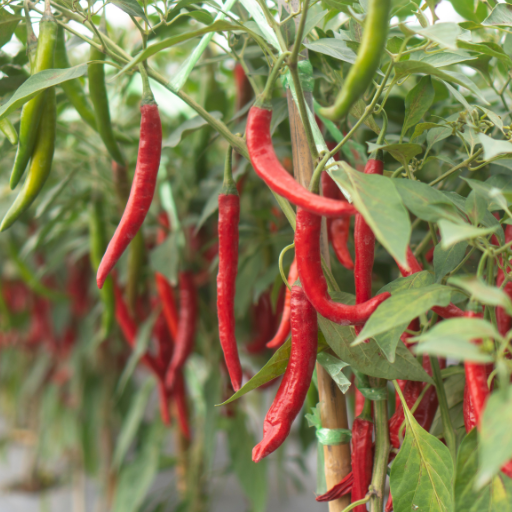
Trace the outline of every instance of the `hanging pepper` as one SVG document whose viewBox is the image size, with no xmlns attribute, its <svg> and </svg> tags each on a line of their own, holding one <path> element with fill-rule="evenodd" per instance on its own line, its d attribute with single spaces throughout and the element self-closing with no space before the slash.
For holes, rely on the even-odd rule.
<svg viewBox="0 0 512 512">
<path fill-rule="evenodd" d="M 500 307 L 496 307 L 496 320 L 499 333 L 503 336 L 512 328 L 512 318 L 506 313 L 504 309 Z M 505 279 L 505 272 L 498 266 L 496 281 L 496 286 L 501 287 Z M 507 225 L 505 229 L 505 244 L 512 242 L 512 225 Z M 512 281 L 508 281 L 503 288 L 506 294 L 512 299 Z M 512 269 L 507 264 L 505 267 L 505 271 L 508 272 Z M 504 266 L 503 258 L 500 257 L 501 266 Z"/>
<path fill-rule="evenodd" d="M 0 119 L 0 129 L 11 144 L 14 145 L 18 144 L 18 134 L 16 130 L 11 121 L 7 118 Z"/>
<path fill-rule="evenodd" d="M 309 191 L 297 182 L 280 163 L 273 149 L 270 128 L 270 124 L 272 116 L 272 111 L 258 106 L 253 106 L 249 112 L 246 130 L 248 152 L 254 169 L 271 190 L 303 209 L 316 214 L 329 217 L 339 217 L 343 215 L 353 215 L 357 212 L 354 206 L 345 201 L 339 201 L 322 197 Z"/>
<path fill-rule="evenodd" d="M 380 294 L 366 302 L 354 306 L 334 302 L 329 296 L 326 281 L 322 271 L 320 251 L 320 241 L 321 217 L 299 208 L 296 219 L 295 248 L 300 279 L 304 292 L 313 306 L 321 315 L 330 320 L 341 325 L 354 325 L 363 324 L 371 315 L 380 304 L 391 295 L 387 292 Z"/>
<path fill-rule="evenodd" d="M 363 410 L 360 416 L 355 418 L 352 428 L 351 451 L 351 458 L 352 470 L 354 477 L 351 495 L 351 502 L 353 503 L 362 499 L 366 496 L 371 482 L 373 469 L 373 457 L 372 442 L 373 426 L 371 410 L 371 401 L 366 398 Z M 362 504 L 353 509 L 356 512 L 366 512 L 366 504 Z"/>
<path fill-rule="evenodd" d="M 291 307 L 291 290 L 287 288 L 285 298 L 282 316 L 278 329 L 274 336 L 266 345 L 268 348 L 277 349 L 286 341 L 290 333 L 291 325 L 290 327 Z M 298 277 L 298 272 L 296 259 L 294 258 L 288 274 L 288 282 L 292 287 Z"/>
<path fill-rule="evenodd" d="M 140 108 L 141 114 L 140 138 L 136 169 L 128 201 L 120 222 L 109 244 L 99 267 L 97 275 L 97 284 L 100 289 L 106 278 L 126 248 L 135 237 L 145 219 L 153 198 L 160 161 L 162 144 L 162 128 L 158 109 L 150 89 L 147 76 L 143 72 L 144 93 Z"/>
<path fill-rule="evenodd" d="M 44 93 L 43 98 L 44 103 L 35 142 L 31 156 L 31 160 L 27 177 L 17 197 L 5 215 L 0 226 L 0 231 L 4 231 L 10 227 L 31 205 L 37 197 L 42 189 L 50 173 L 54 154 L 56 130 L 56 99 L 54 87 L 51 87 Z M 24 171 L 25 167 L 16 167 L 22 169 L 21 173 Z"/>
<path fill-rule="evenodd" d="M 302 408 L 311 381 L 316 359 L 318 332 L 317 318 L 316 311 L 306 297 L 301 287 L 294 285 L 291 291 L 291 323 L 292 343 L 289 361 L 283 378 L 274 400 L 265 418 L 263 430 L 263 440 L 252 450 L 252 461 L 258 462 L 278 448 L 288 436 L 292 423 Z"/>
<path fill-rule="evenodd" d="M 356 60 L 352 66 L 337 97 L 333 106 L 320 109 L 319 113 L 332 121 L 336 121 L 345 117 L 356 102 L 364 93 L 372 81 L 377 70 L 386 45 L 388 30 L 389 16 L 392 4 L 391 0 L 368 0 L 366 9 L 367 13 L 364 26 L 363 34 Z"/>
<path fill-rule="evenodd" d="M 327 502 L 336 500 L 352 492 L 352 488 L 354 480 L 354 474 L 352 470 L 351 472 L 342 479 L 339 483 L 334 486 L 324 494 L 316 497 L 316 502 Z"/>
<path fill-rule="evenodd" d="M 219 210 L 218 230 L 219 244 L 219 266 L 217 278 L 217 310 L 219 329 L 219 337 L 226 364 L 233 388 L 236 392 L 240 389 L 242 381 L 242 370 L 239 358 L 235 332 L 234 304 L 236 288 L 236 280 L 238 269 L 238 248 L 239 238 L 238 227 L 240 215 L 240 206 L 239 197 L 232 174 L 232 149 L 230 145 L 227 154 L 225 164 L 223 189 L 218 198 Z"/>
<path fill-rule="evenodd" d="M 51 118 L 55 121 L 56 113 L 51 114 L 48 110 L 55 109 L 55 95 L 53 87 L 38 94 L 24 105 L 21 112 L 20 121 L 18 147 L 10 179 L 10 188 L 14 189 L 20 181 L 30 159 L 40 158 L 42 138 L 46 141 L 44 145 L 48 145 L 51 133 L 44 135 L 47 130 L 52 130 L 49 124 Z M 39 25 L 40 29 L 34 64 L 33 74 L 53 67 L 54 59 L 54 52 L 57 33 L 57 24 L 48 5 Z M 40 127 L 44 109 L 45 124 Z M 55 128 L 53 128 L 53 140 L 55 139 Z M 53 148 L 50 155 L 53 156 Z"/>
<path fill-rule="evenodd" d="M 193 351 L 197 319 L 197 294 L 194 283 L 193 274 L 187 270 L 179 273 L 180 302 L 179 319 L 177 335 L 175 341 L 175 347 L 173 355 L 166 373 L 166 384 L 169 389 L 173 389 L 178 372 L 182 368 L 191 352 Z"/>
</svg>

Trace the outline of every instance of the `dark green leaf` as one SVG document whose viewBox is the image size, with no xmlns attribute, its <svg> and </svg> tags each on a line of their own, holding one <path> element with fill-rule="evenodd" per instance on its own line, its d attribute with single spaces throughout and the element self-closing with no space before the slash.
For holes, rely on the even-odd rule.
<svg viewBox="0 0 512 512">
<path fill-rule="evenodd" d="M 0 48 L 10 41 L 15 30 L 19 22 L 24 19 L 19 16 L 14 15 L 10 13 L 5 9 L 0 9 Z"/>
<path fill-rule="evenodd" d="M 442 278 L 455 269 L 460 264 L 464 257 L 468 246 L 467 242 L 464 241 L 454 245 L 447 249 L 443 249 L 441 245 L 437 244 L 434 250 L 434 258 L 433 260 L 436 282 L 440 282 Z"/>
</svg>

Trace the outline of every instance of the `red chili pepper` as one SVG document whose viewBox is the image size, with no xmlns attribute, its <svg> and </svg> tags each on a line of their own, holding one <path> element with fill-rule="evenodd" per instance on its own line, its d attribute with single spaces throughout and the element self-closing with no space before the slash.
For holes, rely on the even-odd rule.
<svg viewBox="0 0 512 512">
<path fill-rule="evenodd" d="M 251 99 L 253 95 L 253 91 L 250 83 L 241 64 L 237 63 L 234 69 L 234 73 L 236 88 L 236 111 L 241 110 Z"/>
<path fill-rule="evenodd" d="M 469 388 L 466 384 L 464 388 L 463 411 L 464 423 L 466 432 L 470 432 L 473 428 L 477 426 L 476 418 L 473 406 L 471 402 L 471 397 L 469 393 Z"/>
<path fill-rule="evenodd" d="M 362 414 L 365 402 L 365 398 L 364 395 L 360 392 L 358 388 L 354 386 L 355 390 L 355 407 L 354 416 L 357 417 L 361 415 Z"/>
<path fill-rule="evenodd" d="M 393 512 L 393 501 L 392 497 L 391 490 L 390 490 L 388 498 L 388 499 L 387 503 L 386 501 L 385 512 Z"/>
<path fill-rule="evenodd" d="M 408 245 L 406 255 L 408 266 L 409 264 L 410 269 L 408 270 L 397 262 L 396 262 L 403 277 L 407 277 L 414 274 L 422 271 L 423 269 L 421 265 L 416 258 L 412 252 L 412 251 Z M 462 317 L 464 316 L 464 312 L 459 308 L 452 303 L 445 307 L 435 306 L 431 309 L 441 317 L 447 319 L 449 318 Z"/>
<path fill-rule="evenodd" d="M 157 104 L 152 101 L 148 103 L 142 103 L 140 108 L 141 112 L 140 141 L 136 169 L 128 201 L 120 222 L 109 244 L 98 269 L 97 278 L 98 287 L 102 288 L 104 281 L 142 225 L 151 204 L 153 198 L 160 161 L 162 142 L 162 129 Z"/>
<path fill-rule="evenodd" d="M 316 502 L 326 502 L 333 501 L 342 497 L 352 492 L 352 488 L 354 480 L 354 474 L 352 471 L 342 479 L 339 483 L 334 486 L 324 494 L 316 497 Z"/>
<path fill-rule="evenodd" d="M 174 352 L 166 374 L 166 384 L 168 388 L 172 390 L 176 379 L 178 371 L 182 368 L 193 349 L 197 319 L 197 298 L 192 273 L 187 271 L 179 273 L 180 305 L 179 320 Z"/>
<path fill-rule="evenodd" d="M 326 281 L 322 271 L 320 251 L 320 241 L 321 217 L 304 210 L 298 208 L 296 220 L 295 245 L 296 256 L 300 279 L 305 294 L 318 313 L 328 319 L 341 325 L 354 325 L 363 324 L 371 315 L 380 304 L 391 295 L 387 292 L 383 293 L 362 304 L 355 305 L 347 305 L 335 302 L 329 297 Z"/>
<path fill-rule="evenodd" d="M 490 393 L 487 383 L 487 377 L 485 365 L 466 361 L 464 365 L 465 366 L 466 380 L 466 385 L 468 389 L 468 394 L 472 405 L 477 426 L 479 425 L 485 404 Z M 471 311 L 467 311 L 464 316 L 468 318 L 475 318 L 481 316 Z M 481 340 L 474 340 L 475 345 L 481 344 Z"/>
<path fill-rule="evenodd" d="M 242 370 L 239 358 L 235 330 L 234 304 L 236 288 L 236 280 L 238 268 L 238 252 L 239 236 L 238 229 L 240 214 L 240 205 L 238 193 L 232 175 L 231 165 L 232 161 L 232 148 L 229 146 L 224 172 L 224 183 L 222 193 L 218 196 L 219 212 L 218 230 L 219 244 L 219 265 L 217 279 L 217 310 L 220 342 L 233 389 L 239 391 L 242 381 Z"/>
<path fill-rule="evenodd" d="M 275 398 L 265 418 L 263 430 L 263 440 L 253 449 L 252 458 L 254 462 L 258 462 L 274 451 L 284 442 L 290 431 L 292 423 L 302 407 L 308 391 L 314 369 L 316 358 L 318 333 L 317 316 L 316 312 L 300 286 L 293 286 L 291 293 L 291 325 L 292 341 L 290 357 L 285 373 Z"/>
<path fill-rule="evenodd" d="M 351 499 L 351 503 L 363 499 L 366 495 L 371 482 L 373 467 L 373 456 L 372 443 L 373 423 L 371 417 L 371 401 L 366 399 L 362 415 L 355 418 L 352 428 L 351 451 L 351 457 L 352 471 L 354 475 L 354 479 L 352 487 Z M 357 506 L 354 510 L 356 512 L 366 512 L 366 504 Z"/>
<path fill-rule="evenodd" d="M 171 425 L 171 418 L 169 410 L 169 398 L 168 391 L 163 380 L 158 380 L 158 387 L 159 403 L 161 418 L 163 423 L 167 426 Z"/>
<path fill-rule="evenodd" d="M 338 201 L 322 197 L 309 191 L 297 182 L 284 168 L 279 161 L 273 149 L 270 131 L 270 124 L 272 116 L 272 111 L 254 105 L 249 112 L 246 130 L 247 138 L 247 146 L 251 162 L 256 172 L 274 192 L 284 197 L 294 204 L 310 212 L 329 217 L 339 217 L 343 215 L 352 215 L 356 213 L 355 207 L 344 201 Z"/>
<path fill-rule="evenodd" d="M 177 338 L 178 330 L 178 314 L 173 290 L 166 277 L 162 274 L 155 272 L 155 280 L 158 294 L 162 303 L 163 311 L 168 328 L 174 340 Z"/>
<path fill-rule="evenodd" d="M 512 318 L 507 314 L 503 308 L 497 306 L 496 311 L 496 317 L 498 330 L 500 334 L 504 336 L 512 328 Z M 501 287 L 505 279 L 505 272 L 500 268 L 498 268 L 496 282 L 496 286 Z M 505 229 L 505 243 L 508 243 L 512 241 L 512 225 L 507 225 Z M 508 296 L 512 298 L 512 281 L 508 281 L 505 285 L 503 289 Z M 512 270 L 507 264 L 506 268 L 507 272 Z M 503 266 L 503 258 L 500 258 L 501 265 Z M 495 239 L 496 245 L 499 245 L 497 239 Z M 496 238 L 494 234 L 493 238 Z"/>
<path fill-rule="evenodd" d="M 285 300 L 281 320 L 277 331 L 273 338 L 265 345 L 269 348 L 278 348 L 284 344 L 290 334 L 291 296 L 291 290 L 287 288 L 286 291 Z M 298 271 L 296 259 L 294 259 L 290 268 L 288 276 L 288 282 L 292 287 L 298 277 Z"/>
</svg>

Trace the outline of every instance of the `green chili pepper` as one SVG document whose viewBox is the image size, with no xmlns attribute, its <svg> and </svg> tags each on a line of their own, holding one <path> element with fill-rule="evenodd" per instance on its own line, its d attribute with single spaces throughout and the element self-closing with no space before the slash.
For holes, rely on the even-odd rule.
<svg viewBox="0 0 512 512">
<path fill-rule="evenodd" d="M 88 124 L 95 130 L 97 129 L 96 124 L 96 119 L 94 111 L 83 89 L 79 79 L 74 79 L 61 83 L 60 85 L 69 101 L 84 121 Z M 58 29 L 55 53 L 55 68 L 62 69 L 70 67 L 65 46 L 65 31 L 63 27 L 59 25 Z"/>
<path fill-rule="evenodd" d="M 369 0 L 363 34 L 356 61 L 351 68 L 333 106 L 320 109 L 318 113 L 335 122 L 345 117 L 355 103 L 362 95 L 370 84 L 377 70 L 386 44 L 391 4 L 391 0 Z"/>
<path fill-rule="evenodd" d="M 56 105 L 55 90 L 53 87 L 48 89 L 45 93 L 41 95 L 44 103 L 40 124 L 36 139 L 28 174 L 23 186 L 16 199 L 6 214 L 0 226 L 0 231 L 3 231 L 10 227 L 29 207 L 34 201 L 41 190 L 50 172 L 52 163 L 55 145 L 56 125 Z"/>
<path fill-rule="evenodd" d="M 12 145 L 16 145 L 18 142 L 18 135 L 14 127 L 9 119 L 5 118 L 0 120 L 0 129 Z"/>
<path fill-rule="evenodd" d="M 116 141 L 111 123 L 109 108 L 108 97 L 105 82 L 104 64 L 89 64 L 88 68 L 89 90 L 94 109 L 97 129 L 108 151 L 113 159 L 120 164 L 124 166 L 125 161 Z M 100 51 L 91 46 L 90 56 L 90 60 L 105 60 L 105 55 Z"/>
<path fill-rule="evenodd" d="M 45 101 L 46 93 L 40 93 L 25 104 L 21 112 L 18 147 L 10 179 L 10 186 L 13 190 L 19 182 L 32 155 L 38 134 L 38 130 Z M 57 34 L 57 24 L 50 11 L 45 13 L 40 22 L 40 31 L 35 60 L 33 67 L 33 73 L 37 73 L 43 70 L 53 68 L 55 42 Z"/>
<path fill-rule="evenodd" d="M 90 257 L 92 268 L 96 273 L 107 244 L 107 239 L 105 231 L 105 223 L 101 197 L 96 196 L 91 200 L 89 225 L 90 233 Z M 106 280 L 102 289 L 100 291 L 100 297 L 103 304 L 102 327 L 102 331 L 103 337 L 108 336 L 113 328 L 115 317 L 115 297 L 112 277 L 110 275 Z"/>
</svg>

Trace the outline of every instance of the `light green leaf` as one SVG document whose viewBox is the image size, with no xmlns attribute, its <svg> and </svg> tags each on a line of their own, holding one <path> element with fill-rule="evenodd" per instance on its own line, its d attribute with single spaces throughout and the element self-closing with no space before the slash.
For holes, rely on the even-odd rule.
<svg viewBox="0 0 512 512">
<path fill-rule="evenodd" d="M 338 39 L 329 38 L 325 38 L 309 43 L 304 43 L 305 47 L 312 51 L 324 54 L 339 60 L 353 64 L 356 59 L 356 53 L 346 45 L 346 42 Z"/>
<path fill-rule="evenodd" d="M 209 124 L 203 118 L 198 115 L 187 120 L 183 123 L 171 133 L 167 139 L 163 144 L 163 147 L 171 147 L 173 148 L 179 145 L 181 141 L 189 135 Z M 219 120 L 222 118 L 222 113 L 217 111 L 213 111 L 209 113 L 216 119 Z"/>
<path fill-rule="evenodd" d="M 487 228 L 480 228 L 467 224 L 460 223 L 456 224 L 447 220 L 441 219 L 438 223 L 441 235 L 441 246 L 445 249 L 464 240 L 467 240 L 489 235 L 498 231 L 499 226 Z"/>
<path fill-rule="evenodd" d="M 391 467 L 390 484 L 395 512 L 425 511 L 434 512 L 453 512 L 454 508 L 452 487 L 454 475 L 453 461 L 448 449 L 441 441 L 424 430 L 418 423 L 408 408 L 406 403 L 402 400 L 407 427 L 404 442 Z"/>
<path fill-rule="evenodd" d="M 129 15 L 132 16 L 141 18 L 150 25 L 150 23 L 145 14 L 143 10 L 136 0 L 109 0 L 109 2 L 115 5 Z"/>
<path fill-rule="evenodd" d="M 327 372 L 331 377 L 338 387 L 342 393 L 346 393 L 350 386 L 350 382 L 342 371 L 344 367 L 348 366 L 348 364 L 333 355 L 326 352 L 322 352 L 317 355 L 317 360 Z"/>
<path fill-rule="evenodd" d="M 440 282 L 443 278 L 445 276 L 456 268 L 460 264 L 464 257 L 468 246 L 467 242 L 464 241 L 454 245 L 447 249 L 445 249 L 439 244 L 437 244 L 434 250 L 434 258 L 433 260 L 436 282 Z"/>
<path fill-rule="evenodd" d="M 426 341 L 418 343 L 414 349 L 414 353 L 419 354 L 427 354 L 435 356 L 453 358 L 459 360 L 463 360 L 481 363 L 491 363 L 495 360 L 491 355 L 483 353 L 478 346 L 472 343 L 463 337 L 456 334 L 447 336 L 431 337 Z"/>
<path fill-rule="evenodd" d="M 457 40 L 462 31 L 458 24 L 449 22 L 447 23 L 437 23 L 424 28 L 412 28 L 411 30 L 416 33 L 423 36 L 433 42 L 437 43 L 442 47 L 452 50 L 457 50 Z"/>
<path fill-rule="evenodd" d="M 451 291 L 449 287 L 434 284 L 427 287 L 407 290 L 399 292 L 393 295 L 379 306 L 366 323 L 363 329 L 357 337 L 353 344 L 361 343 L 365 340 L 390 329 L 405 324 L 407 324 L 415 318 L 429 310 L 434 306 L 446 306 L 450 303 Z"/>
<path fill-rule="evenodd" d="M 500 3 L 494 8 L 490 14 L 482 23 L 482 25 L 487 26 L 512 26 L 512 5 L 509 5 Z"/>
<path fill-rule="evenodd" d="M 507 141 L 494 139 L 482 133 L 478 135 L 479 140 L 483 147 L 484 151 L 484 160 L 490 160 L 497 156 L 501 154 L 508 154 L 512 153 L 512 143 Z"/>
<path fill-rule="evenodd" d="M 477 57 L 469 53 L 462 50 L 458 50 L 457 52 L 452 52 L 444 51 L 437 53 L 431 54 L 427 54 L 419 59 L 420 60 L 429 64 L 435 67 L 440 67 L 449 66 L 470 60 L 475 60 Z"/>
<path fill-rule="evenodd" d="M 501 60 L 509 66 L 512 66 L 512 60 L 503 50 L 500 46 L 495 43 L 490 42 L 474 43 L 466 41 L 459 40 L 458 43 L 459 48 L 470 50 L 482 54 L 497 58 L 497 59 Z"/>
<path fill-rule="evenodd" d="M 418 137 L 425 131 L 429 130 L 433 128 L 439 127 L 442 126 L 436 123 L 428 122 L 424 122 L 426 123 L 418 123 L 415 127 L 415 129 L 412 136 L 411 137 L 411 141 Z"/>
<path fill-rule="evenodd" d="M 399 144 L 379 145 L 371 143 L 368 143 L 369 151 L 371 152 L 380 149 L 383 151 L 390 153 L 393 157 L 403 165 L 405 165 L 415 156 L 422 153 L 423 149 L 421 145 L 417 144 L 407 143 Z"/>
<path fill-rule="evenodd" d="M 512 430 L 510 426 L 512 423 L 512 386 L 509 386 L 505 389 L 499 390 L 491 394 L 484 409 L 480 431 L 478 452 L 479 462 L 479 467 L 477 475 L 477 486 L 481 486 L 489 482 L 499 471 L 502 465 L 508 462 L 512 457 Z"/>
<path fill-rule="evenodd" d="M 465 290 L 481 303 L 490 306 L 499 306 L 505 309 L 510 314 L 512 314 L 512 302 L 505 291 L 497 287 L 487 285 L 485 282 L 475 276 L 454 276 L 448 279 L 449 284 L 457 286 Z"/>
<path fill-rule="evenodd" d="M 391 179 L 378 175 L 367 175 L 356 171 L 342 161 L 343 170 L 330 171 L 331 176 L 349 191 L 356 207 L 374 233 L 377 239 L 385 248 L 400 264 L 407 266 L 406 257 L 406 251 L 410 237 L 410 221 L 409 216 Z"/>
<path fill-rule="evenodd" d="M 24 18 L 12 14 L 5 9 L 0 9 L 0 48 L 10 41 L 15 30 L 19 23 Z"/>
</svg>

